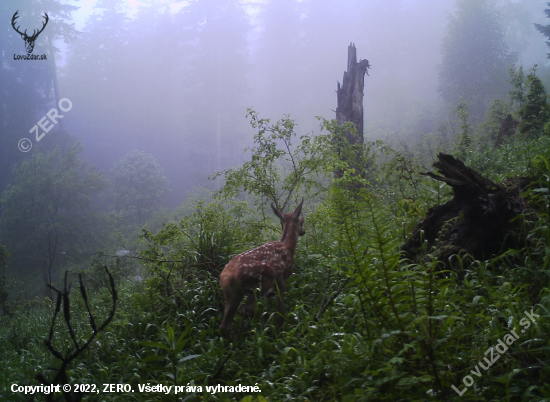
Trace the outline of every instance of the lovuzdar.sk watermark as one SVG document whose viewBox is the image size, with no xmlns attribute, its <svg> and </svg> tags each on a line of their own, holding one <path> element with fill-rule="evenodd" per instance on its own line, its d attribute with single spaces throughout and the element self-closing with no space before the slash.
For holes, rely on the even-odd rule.
<svg viewBox="0 0 550 402">
<path fill-rule="evenodd" d="M 11 23 L 12 27 L 21 37 L 25 43 L 26 55 L 18 55 L 14 54 L 14 60 L 47 60 L 46 54 L 38 55 L 32 54 L 35 44 L 36 40 L 40 34 L 45 28 L 48 23 L 49 19 L 48 14 L 44 12 L 44 20 L 42 28 L 38 29 L 39 30 L 34 29 L 32 34 L 27 34 L 27 28 L 23 31 L 20 30 L 20 26 L 16 26 L 17 22 L 17 18 L 19 18 L 18 11 L 16 11 L 12 18 Z"/>
<path fill-rule="evenodd" d="M 14 60 L 47 60 L 47 56 L 46 54 L 40 55 L 31 54 L 23 55 L 18 55 L 14 54 Z"/>
<path fill-rule="evenodd" d="M 519 336 L 516 332 L 516 327 L 515 327 L 501 339 L 497 339 L 497 345 L 488 349 L 483 353 L 488 357 L 484 357 L 485 364 L 480 360 L 473 370 L 469 372 L 474 376 L 481 377 L 482 372 L 481 372 L 480 367 L 486 371 L 500 358 L 500 355 L 505 353 L 513 343 L 519 339 Z M 535 318 L 540 318 L 540 315 L 534 313 L 532 307 L 530 313 L 526 311 L 524 313 L 526 317 L 522 318 L 518 323 L 524 328 L 520 331 L 523 333 L 531 326 L 531 322 L 536 323 Z M 474 378 L 470 375 L 466 375 L 463 379 L 464 388 L 460 390 L 452 384 L 451 386 L 461 397 L 474 383 Z"/>
</svg>

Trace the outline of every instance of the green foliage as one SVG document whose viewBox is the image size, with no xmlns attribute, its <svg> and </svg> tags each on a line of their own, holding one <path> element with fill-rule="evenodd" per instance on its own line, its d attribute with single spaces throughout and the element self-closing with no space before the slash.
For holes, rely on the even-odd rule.
<svg viewBox="0 0 550 402">
<path fill-rule="evenodd" d="M 421 174 L 425 169 L 420 159 L 410 157 L 387 146 L 379 148 L 386 158 L 379 180 L 375 181 L 377 192 L 382 195 L 395 222 L 401 224 L 401 239 L 404 243 L 415 226 L 428 209 L 435 204 L 441 204 L 447 197 L 449 191 L 443 184 L 431 181 L 426 183 Z"/>
<path fill-rule="evenodd" d="M 461 122 L 461 131 L 458 144 L 457 154 L 460 159 L 464 159 L 467 151 L 471 143 L 470 126 L 468 123 L 468 106 L 467 102 L 462 101 L 464 102 L 460 102 L 456 109 L 456 113 L 457 113 Z"/>
<path fill-rule="evenodd" d="M 141 225 L 145 223 L 146 219 L 150 218 L 154 212 L 159 206 L 165 192 L 168 181 L 164 174 L 162 169 L 153 156 L 140 151 L 134 150 L 116 163 L 111 172 L 111 192 L 115 211 L 120 215 L 122 222 L 126 224 Z"/>
<path fill-rule="evenodd" d="M 548 211 L 548 218 L 550 221 L 550 163 L 548 158 L 542 155 L 538 155 L 537 157 L 541 163 L 540 164 L 542 168 L 542 179 L 538 182 L 542 185 L 539 189 L 539 194 L 540 192 L 544 202 L 544 207 L 546 207 Z"/>
<path fill-rule="evenodd" d="M 543 130 L 549 132 L 546 124 L 550 118 L 550 108 L 544 86 L 541 80 L 536 74 L 537 65 L 535 65 L 525 77 L 522 66 L 510 68 L 510 81 L 513 87 L 510 93 L 510 99 L 513 105 L 517 108 L 516 113 L 517 117 L 521 122 L 519 132 L 531 138 L 535 138 L 542 134 Z"/>
<path fill-rule="evenodd" d="M 477 129 L 478 134 L 488 146 L 492 146 L 497 137 L 500 126 L 503 121 L 511 111 L 509 103 L 501 99 L 493 99 L 485 115 L 483 122 L 480 123 Z"/>
<path fill-rule="evenodd" d="M 550 118 L 550 107 L 547 100 L 547 95 L 541 80 L 536 75 L 536 64 L 526 78 L 526 85 L 527 91 L 524 102 L 518 109 L 517 114 L 521 120 L 520 133 L 533 138 L 540 135 L 545 125 Z"/>
<path fill-rule="evenodd" d="M 323 156 L 320 167 L 325 174 L 334 174 L 334 180 L 332 184 L 356 187 L 369 186 L 370 181 L 374 176 L 374 154 L 371 149 L 378 143 L 370 143 L 364 144 L 357 142 L 350 143 L 347 137 L 356 135 L 356 128 L 354 124 L 349 122 L 339 125 L 337 120 L 328 120 L 320 118 L 321 124 L 321 129 L 329 133 L 324 137 L 327 142 L 327 148 Z"/>
<path fill-rule="evenodd" d="M 91 208 L 92 197 L 105 188 L 106 182 L 105 178 L 93 168 L 88 168 L 85 162 L 79 159 L 80 145 L 71 146 L 62 154 L 58 148 L 52 153 L 36 153 L 14 169 L 14 180 L 1 195 L 2 213 L 0 220 L 0 240 L 11 253 L 10 267 L 30 282 L 34 279 L 41 281 L 42 276 L 52 278 L 57 267 L 85 260 L 98 244 L 96 234 L 102 229 L 103 221 L 100 215 Z"/>
<path fill-rule="evenodd" d="M 6 275 L 6 270 L 9 254 L 4 246 L 0 245 L 0 314 L 7 314 L 7 302 L 9 295 L 7 273 Z"/>
<path fill-rule="evenodd" d="M 510 99 L 513 105 L 517 108 L 522 107 L 525 101 L 526 83 L 525 76 L 523 70 L 523 66 L 521 65 L 518 67 L 514 66 L 510 68 L 509 72 L 510 78 L 509 80 L 512 86 L 511 90 L 509 92 Z"/>
<path fill-rule="evenodd" d="M 268 402 L 267 399 L 261 396 L 254 397 L 252 396 L 247 396 L 240 401 L 243 402 Z"/>
<path fill-rule="evenodd" d="M 199 201 L 194 213 L 182 219 L 177 223 L 168 223 L 156 234 L 144 228 L 140 240 L 144 245 L 140 257 L 150 273 L 154 275 L 150 284 L 163 294 L 168 294 L 183 283 L 188 282 L 211 280 L 218 275 L 233 255 L 237 254 L 257 244 L 262 235 L 261 230 L 265 225 L 254 221 L 248 216 L 249 212 L 245 202 L 230 202 L 225 204 L 214 202 L 206 205 Z"/>
<path fill-rule="evenodd" d="M 361 370 L 364 374 L 363 380 L 355 385 L 355 399 L 350 393 L 345 397 L 351 400 L 390 400 L 397 397 L 392 390 L 394 386 L 401 387 L 406 386 L 410 393 L 421 384 L 431 384 L 436 394 L 442 391 L 438 372 L 433 339 L 439 329 L 431 322 L 440 323 L 443 317 L 434 317 L 433 304 L 431 297 L 433 283 L 431 274 L 423 275 L 421 267 L 407 266 L 401 257 L 398 248 L 400 244 L 398 233 L 399 229 L 382 202 L 375 196 L 363 189 L 354 195 L 340 188 L 335 188 L 330 199 L 333 204 L 333 226 L 339 229 L 333 235 L 338 247 L 334 255 L 336 266 L 354 281 L 356 289 L 352 292 L 359 300 L 362 313 L 362 323 L 360 332 L 364 332 L 362 343 L 366 343 L 369 362 Z M 433 373 L 416 373 L 414 368 L 425 358 L 434 369 Z M 377 363 L 386 360 L 390 363 L 385 366 Z M 391 349 L 394 353 L 386 354 L 385 350 Z"/>
<path fill-rule="evenodd" d="M 168 361 L 170 365 L 152 366 L 148 366 L 147 369 L 152 370 L 159 371 L 166 374 L 166 376 L 174 382 L 174 386 L 178 386 L 178 366 L 187 361 L 201 356 L 199 354 L 180 356 L 184 349 L 192 340 L 190 333 L 192 326 L 188 326 L 177 338 L 174 329 L 168 322 L 161 334 L 165 342 L 143 341 L 139 343 L 142 345 L 166 351 L 167 356 L 161 356 L 156 352 L 142 359 L 143 363 L 161 362 Z M 171 369 L 172 373 L 166 373 L 166 368 Z"/>
<path fill-rule="evenodd" d="M 214 178 L 224 175 L 225 183 L 218 195 L 223 198 L 230 199 L 238 195 L 242 191 L 257 197 L 256 206 L 265 209 L 267 202 L 273 202 L 278 209 L 285 210 L 292 198 L 301 190 L 311 195 L 318 193 L 322 187 L 318 177 L 324 165 L 324 159 L 329 143 L 329 137 L 323 136 L 302 135 L 297 146 L 293 144 L 296 134 L 294 130 L 295 124 L 288 116 L 271 126 L 269 119 L 260 119 L 258 113 L 248 108 L 252 127 L 259 130 L 254 137 L 254 146 L 250 148 L 251 160 L 245 163 L 237 169 L 228 169 L 215 175 Z"/>
</svg>

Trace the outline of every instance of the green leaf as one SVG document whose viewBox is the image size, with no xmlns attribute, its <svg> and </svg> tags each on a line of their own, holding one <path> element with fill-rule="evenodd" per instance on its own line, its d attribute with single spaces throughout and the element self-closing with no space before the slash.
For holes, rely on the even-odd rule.
<svg viewBox="0 0 550 402">
<path fill-rule="evenodd" d="M 142 341 L 138 343 L 144 346 L 148 346 L 152 347 L 159 348 L 169 351 L 172 349 L 166 345 L 158 342 L 150 341 Z"/>
<path fill-rule="evenodd" d="M 148 356 L 140 360 L 143 362 L 146 363 L 153 361 L 155 361 L 166 360 L 167 358 L 162 356 L 154 355 L 150 355 L 152 356 Z"/>
<path fill-rule="evenodd" d="M 193 359 L 194 359 L 202 355 L 198 354 L 195 354 L 193 355 L 186 356 L 178 360 L 179 364 L 180 363 Z"/>
</svg>

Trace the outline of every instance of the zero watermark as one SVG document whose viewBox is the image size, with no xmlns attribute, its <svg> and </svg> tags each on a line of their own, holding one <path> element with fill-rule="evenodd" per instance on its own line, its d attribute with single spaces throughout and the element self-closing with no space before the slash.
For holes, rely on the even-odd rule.
<svg viewBox="0 0 550 402">
<path fill-rule="evenodd" d="M 29 134 L 35 132 L 36 142 L 38 142 L 57 124 L 57 120 L 62 118 L 65 116 L 58 113 L 58 109 L 52 108 L 29 130 Z M 72 109 L 72 103 L 70 99 L 66 98 L 59 99 L 58 106 L 59 110 L 65 113 Z M 19 150 L 23 152 L 27 152 L 31 150 L 32 146 L 32 142 L 27 138 L 22 138 L 18 143 Z M 44 131 L 42 132 L 38 131 L 40 127 Z"/>
<path fill-rule="evenodd" d="M 474 376 L 481 377 L 480 367 L 486 371 L 499 359 L 501 354 L 505 353 L 509 349 L 508 346 L 512 345 L 515 341 L 519 339 L 519 335 L 516 332 L 516 326 L 503 337 L 503 340 L 499 339 L 497 341 L 497 345 L 488 349 L 483 353 L 488 357 L 484 357 L 485 364 L 480 360 L 473 370 L 469 372 Z M 535 318 L 540 318 L 540 315 L 534 313 L 532 307 L 530 313 L 524 312 L 527 318 L 522 318 L 518 323 L 524 328 L 520 331 L 523 333 L 529 328 L 531 324 L 530 320 L 534 323 L 536 323 Z M 470 387 L 474 384 L 474 378 L 470 375 L 466 375 L 462 381 L 465 386 L 461 391 L 453 385 L 450 386 L 456 391 L 459 396 L 462 396 L 467 390 Z"/>
</svg>

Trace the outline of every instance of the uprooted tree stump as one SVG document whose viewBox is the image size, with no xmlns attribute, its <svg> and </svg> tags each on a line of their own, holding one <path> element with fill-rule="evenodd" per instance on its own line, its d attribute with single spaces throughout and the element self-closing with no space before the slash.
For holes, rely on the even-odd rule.
<svg viewBox="0 0 550 402">
<path fill-rule="evenodd" d="M 511 234 L 518 233 L 520 222 L 510 222 L 510 220 L 525 210 L 525 204 L 521 196 L 521 189 L 530 182 L 527 178 L 522 177 L 495 184 L 450 155 L 439 153 L 437 162 L 433 165 L 441 175 L 428 172 L 423 174 L 444 182 L 452 187 L 454 196 L 452 200 L 429 209 L 425 218 L 416 225 L 410 238 L 402 247 L 410 259 L 416 257 L 423 242 L 427 241 L 429 248 L 436 246 L 433 256 L 447 264 L 450 256 L 465 251 L 477 259 L 485 259 L 500 251 Z"/>
</svg>

